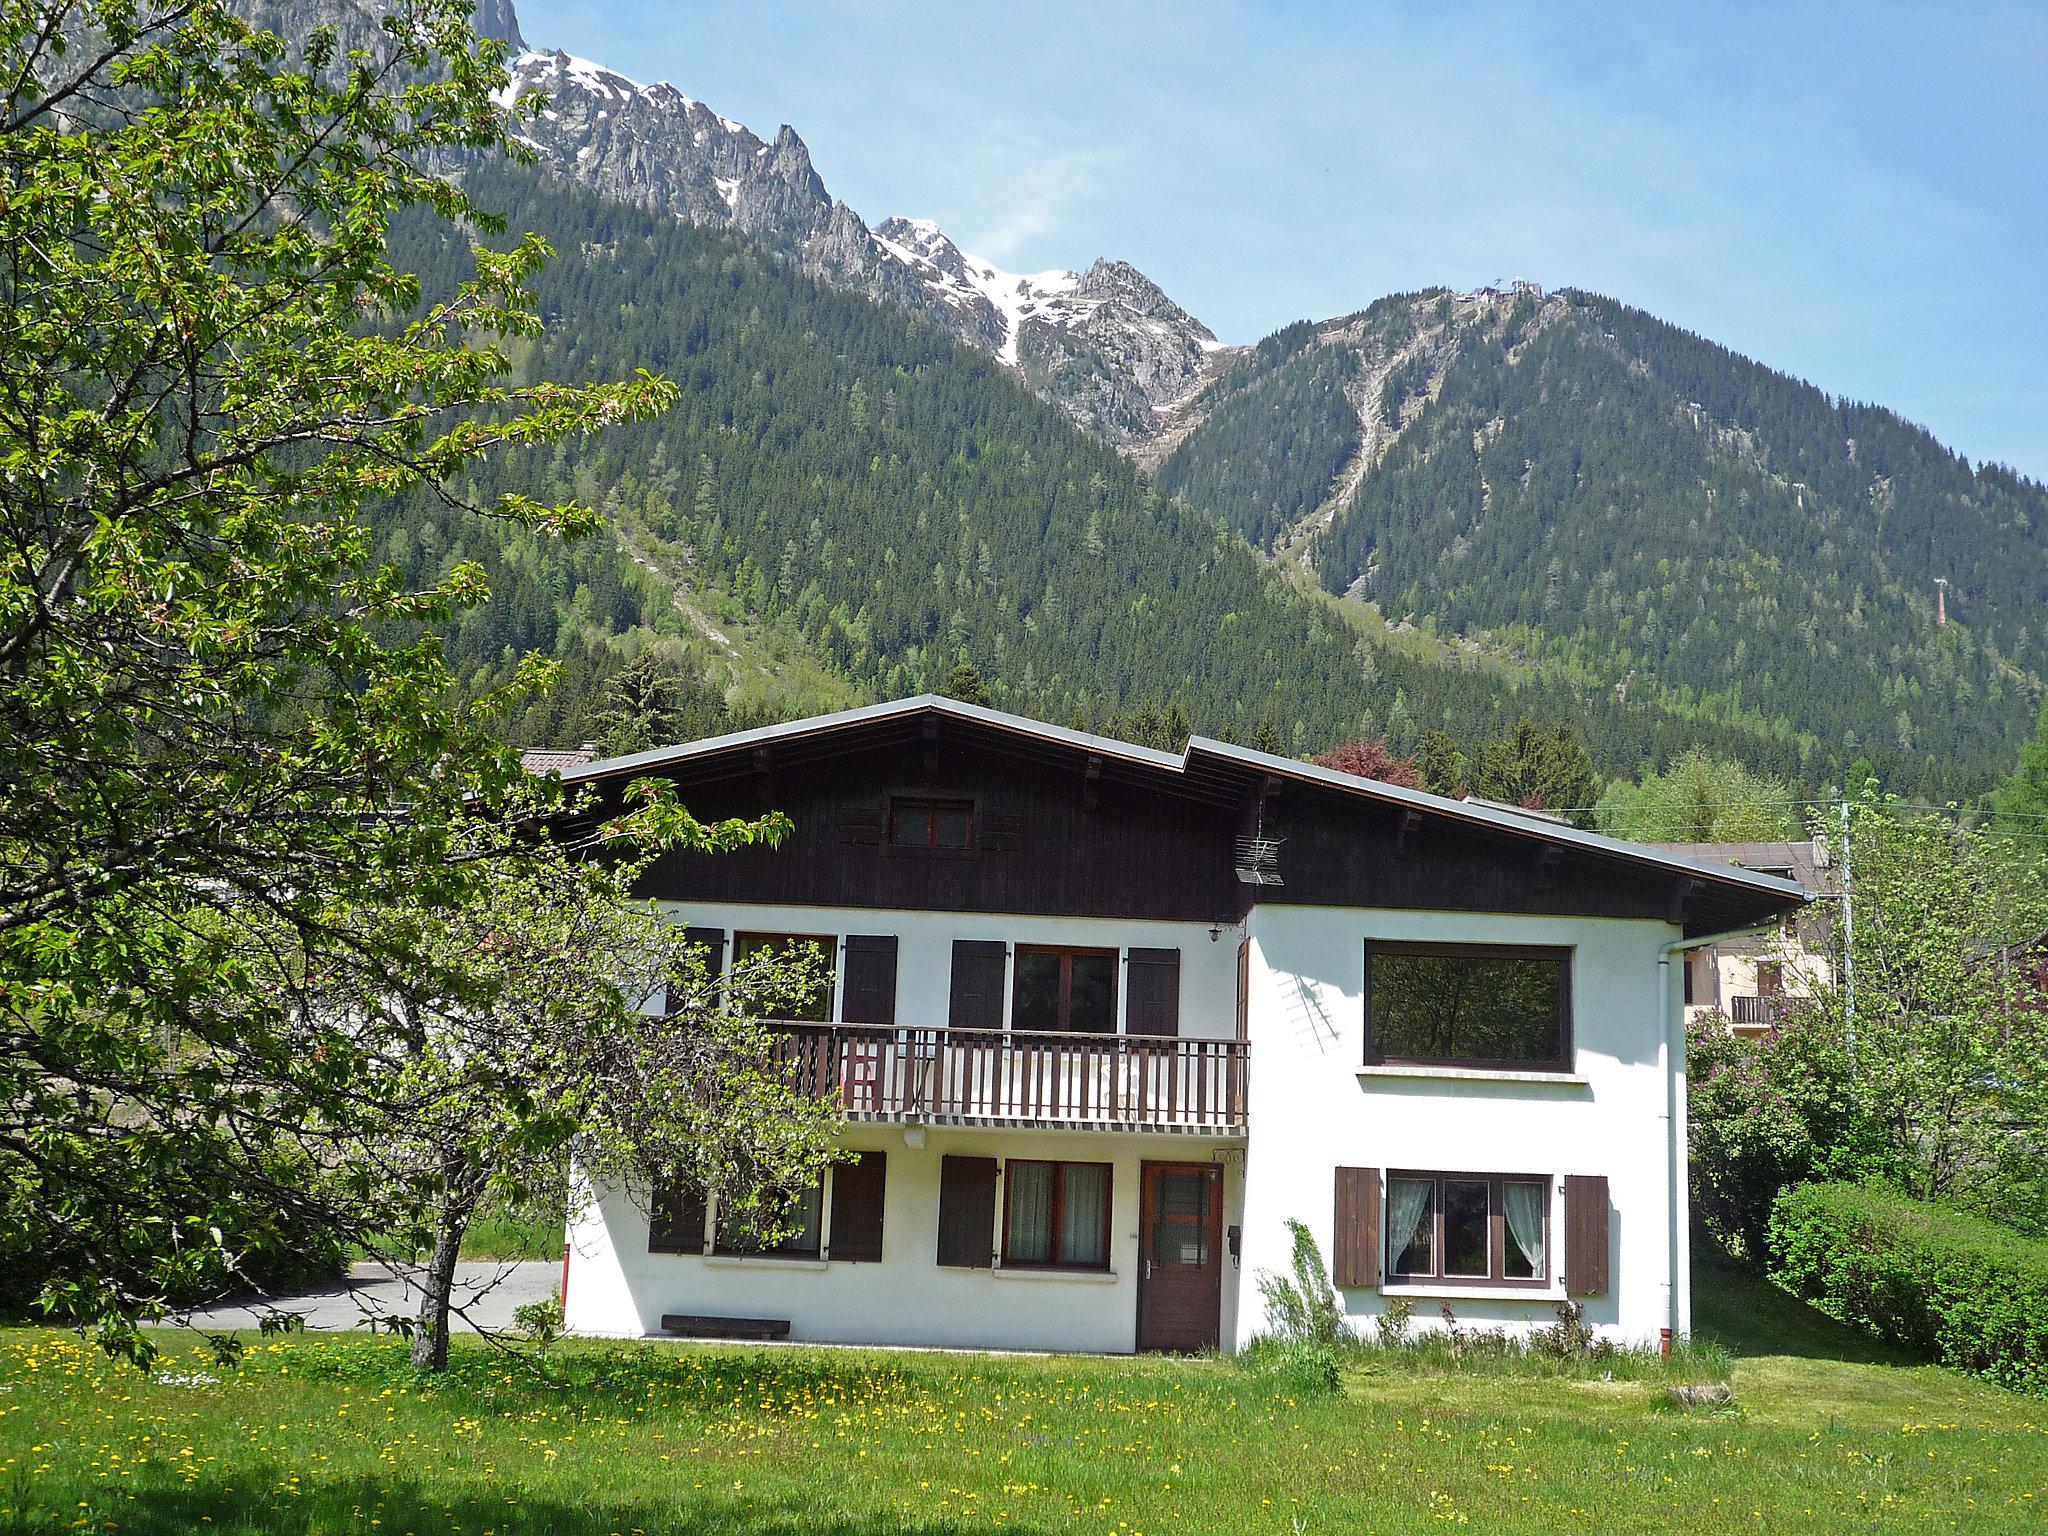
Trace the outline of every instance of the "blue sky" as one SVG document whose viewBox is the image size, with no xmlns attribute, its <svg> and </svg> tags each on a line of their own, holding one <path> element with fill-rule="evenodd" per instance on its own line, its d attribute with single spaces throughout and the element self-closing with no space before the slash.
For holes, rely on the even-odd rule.
<svg viewBox="0 0 2048 1536">
<path fill-rule="evenodd" d="M 517 0 L 527 42 L 586 55 L 645 82 L 664 78 L 768 138 L 786 120 L 802 134 L 828 187 L 872 224 L 892 214 L 936 218 L 963 247 L 1015 271 L 1084 266 L 1098 254 L 1130 259 L 1227 341 L 1250 342 L 1293 320 L 1345 314 L 1390 291 L 1514 276 L 1607 292 L 1832 391 L 1893 406 L 1963 452 L 2048 478 L 2048 4 L 1616 6 L 1097 4 L 934 4 Z"/>
</svg>

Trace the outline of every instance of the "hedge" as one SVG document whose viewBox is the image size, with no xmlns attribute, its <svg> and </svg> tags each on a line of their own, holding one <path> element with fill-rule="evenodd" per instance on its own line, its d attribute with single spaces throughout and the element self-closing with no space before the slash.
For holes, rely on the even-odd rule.
<svg viewBox="0 0 2048 1536">
<path fill-rule="evenodd" d="M 2013 1389 L 2048 1395 L 2048 1241 L 2030 1239 L 1976 1217 L 1879 1188 L 1842 1183 L 1812 1183 L 1785 1190 L 1774 1203 L 1769 1229 L 1778 1280 L 1828 1314 L 1948 1365 L 1975 1373 Z"/>
</svg>

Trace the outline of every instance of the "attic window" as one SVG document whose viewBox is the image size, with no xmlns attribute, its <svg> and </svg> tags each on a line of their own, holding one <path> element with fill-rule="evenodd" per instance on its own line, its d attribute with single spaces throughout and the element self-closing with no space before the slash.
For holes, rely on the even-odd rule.
<svg viewBox="0 0 2048 1536">
<path fill-rule="evenodd" d="M 973 806 L 971 801 L 912 798 L 895 798 L 890 805 L 889 839 L 891 846 L 948 850 L 965 850 L 973 846 Z"/>
</svg>

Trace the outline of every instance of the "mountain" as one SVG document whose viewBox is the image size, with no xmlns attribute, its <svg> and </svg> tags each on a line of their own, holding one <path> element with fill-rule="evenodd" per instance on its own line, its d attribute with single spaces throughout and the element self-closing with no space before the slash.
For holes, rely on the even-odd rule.
<svg viewBox="0 0 2048 1536">
<path fill-rule="evenodd" d="M 1130 711 L 1179 709 L 1197 729 L 1312 752 L 1365 730 L 1442 727 L 1470 745 L 1524 717 L 1574 720 L 1608 769 L 1666 758 L 1697 742 L 1793 776 L 1821 770 L 1785 728 L 1717 724 L 1575 679 L 1351 622 L 1334 599 L 1298 586 L 1204 512 L 1158 493 L 1130 461 L 1031 394 L 1012 371 L 932 323 L 810 278 L 754 241 L 611 200 L 524 166 L 488 165 L 471 171 L 470 191 L 518 230 L 545 230 L 561 253 L 536 281 L 545 330 L 518 353 L 523 376 L 577 380 L 651 367 L 677 382 L 682 398 L 663 418 L 474 466 L 464 490 L 485 501 L 504 491 L 584 499 L 605 511 L 609 538 L 563 549 L 455 516 L 425 491 L 386 514 L 378 555 L 419 579 L 471 558 L 487 567 L 493 598 L 447 635 L 449 657 L 474 688 L 489 686 L 524 649 L 563 660 L 562 699 L 510 727 L 522 739 L 580 740 L 591 734 L 594 706 L 626 660 L 654 647 L 678 658 L 696 697 L 785 714 L 831 697 L 893 697 L 940 684 L 961 659 L 979 666 L 997 704 L 1055 721 L 1099 725 Z M 460 277 L 469 235 L 420 215 L 396 230 L 398 259 L 435 293 Z"/>
<path fill-rule="evenodd" d="M 1158 417 L 1213 376 L 1220 342 L 1127 263 L 1099 260 L 1086 270 L 1016 276 L 961 250 L 930 221 L 891 219 L 873 229 L 827 191 L 800 136 L 785 124 L 769 142 L 666 83 L 648 86 L 566 52 L 526 49 L 508 0 L 493 0 L 479 23 L 518 48 L 500 104 L 516 117 L 516 134 L 549 171 L 628 203 L 705 227 L 733 230 L 791 259 L 805 274 L 838 287 L 909 306 L 1019 373 L 1034 390 L 1111 443 L 1132 443 L 1153 435 Z M 524 116 L 517 103 L 536 92 L 547 99 L 538 116 Z"/>
<path fill-rule="evenodd" d="M 1725 720 L 1784 720 L 1848 757 L 1873 748 L 1939 756 L 1958 785 L 1980 786 L 2024 741 L 2048 668 L 2048 489 L 1995 465 L 1975 467 L 1889 410 L 1842 400 L 1608 298 L 1519 284 L 1510 289 L 1394 295 L 1351 317 L 1280 331 L 1179 411 L 1180 436 L 1154 475 L 1163 490 L 1217 513 L 1255 544 L 1308 570 L 1324 588 L 1405 623 L 1579 669 L 1607 684 Z"/>
</svg>

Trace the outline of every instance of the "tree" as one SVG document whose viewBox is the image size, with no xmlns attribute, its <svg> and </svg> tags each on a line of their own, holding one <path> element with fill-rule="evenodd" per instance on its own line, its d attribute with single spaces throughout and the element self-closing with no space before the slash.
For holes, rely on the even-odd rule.
<svg viewBox="0 0 2048 1536">
<path fill-rule="evenodd" d="M 2048 702 L 2044 702 L 2036 733 L 2023 749 L 2014 772 L 1993 792 L 1992 801 L 1996 815 L 2012 823 L 2009 830 L 2019 833 L 2048 833 Z"/>
<path fill-rule="evenodd" d="M 430 295 L 386 253 L 394 219 L 433 217 L 488 235 L 498 222 L 430 165 L 506 147 L 491 89 L 502 80 L 503 45 L 473 37 L 466 0 L 402 0 L 343 44 L 325 27 L 288 43 L 239 19 L 223 0 L 8 0 L 0 10 L 0 236 L 10 311 L 0 337 L 0 1117 L 0 1178 L 9 1220 L 50 1236 L 44 1302 L 140 1356 L 134 1321 L 169 1296 L 220 1285 L 283 1218 L 307 1217 L 316 1198 L 294 1135 L 359 1113 L 373 1060 L 351 1032 L 313 1023 L 308 992 L 337 968 L 400 981 L 434 962 L 364 913 L 462 910 L 536 799 L 494 731 L 506 691 L 460 704 L 431 629 L 483 601 L 473 562 L 417 586 L 372 557 L 365 505 L 412 494 L 552 540 L 593 526 L 588 509 L 509 492 L 482 506 L 462 497 L 463 470 L 483 455 L 582 435 L 663 409 L 675 390 L 645 373 L 624 384 L 507 383 L 506 343 L 538 329 L 528 284 L 549 251 L 538 237 L 466 251 L 467 276 Z M 648 802 L 635 812 L 650 835 L 684 838 L 687 825 Z M 546 667 L 525 662 L 508 691 L 544 682 Z"/>
<path fill-rule="evenodd" d="M 1663 773 L 1647 773 L 1639 784 L 1616 779 L 1593 808 L 1598 829 L 1615 836 L 1649 842 L 1769 841 L 1799 837 L 1801 824 L 1792 804 L 1794 797 L 1783 779 L 1752 772 L 1739 763 L 1695 748 L 1677 757 Z"/>
<path fill-rule="evenodd" d="M 624 755 L 687 740 L 703 703 L 703 688 L 694 685 L 668 650 L 651 645 L 635 656 L 606 686 L 604 706 L 597 716 L 600 748 L 609 756 Z"/>
<path fill-rule="evenodd" d="M 1845 845 L 1853 867 L 1854 934 L 1838 984 L 1821 990 L 1813 1003 L 1842 1042 L 1860 1111 L 1871 1123 L 1901 1186 L 1914 1197 L 1986 1204 L 1998 1215 L 1996 1193 L 2048 1155 L 2048 1083 L 2038 1067 L 2048 1049 L 2048 1016 L 2025 1006 L 2026 975 L 1994 962 L 1996 947 L 2037 934 L 2048 924 L 2048 895 L 2037 866 L 2016 862 L 2002 838 L 1943 814 L 1919 812 L 1868 787 L 1850 803 Z"/>
<path fill-rule="evenodd" d="M 1319 766 L 1341 772 L 1406 787 L 1421 787 L 1415 760 L 1394 756 L 1385 737 L 1365 737 L 1342 745 L 1312 757 L 1311 761 Z"/>
<path fill-rule="evenodd" d="M 1756 1263 L 1766 1259 L 1768 1221 L 1774 1199 L 1788 1185 L 1816 1178 L 1849 1178 L 1884 1170 L 1856 1099 L 1841 1036 L 1820 1014 L 1799 1010 L 1759 1039 L 1737 1037 L 1720 1013 L 1706 1013 L 1687 1027 L 1688 1155 L 1693 1219 L 1728 1252 Z"/>
<path fill-rule="evenodd" d="M 402 941 L 428 949 L 442 962 L 427 984 L 382 991 L 369 978 L 343 977 L 326 1002 L 374 1046 L 383 1065 L 375 1109 L 359 1119 L 341 1165 L 377 1173 L 369 1205 L 422 1214 L 417 1231 L 427 1252 L 412 1360 L 427 1371 L 446 1366 L 456 1262 L 471 1220 L 485 1200 L 510 1209 L 550 1209 L 559 1195 L 572 1142 L 579 1174 L 571 1198 L 587 1198 L 595 1179 L 624 1184 L 646 1197 L 658 1180 L 680 1178 L 718 1197 L 721 1209 L 755 1215 L 772 1230 L 793 1193 L 815 1178 L 828 1156 L 837 1105 L 801 1094 L 774 1065 L 773 1041 L 756 1020 L 771 1003 L 830 984 L 808 952 L 763 952 L 713 976 L 683 930 L 628 894 L 643 861 L 595 863 L 545 842 L 531 857 L 492 866 L 485 895 L 449 919 L 412 908 L 383 915 L 398 926 L 432 925 Z M 729 830 L 721 846 L 778 838 L 788 824 L 774 819 Z"/>
<path fill-rule="evenodd" d="M 1448 797 L 1458 795 L 1464 789 L 1468 768 L 1467 759 L 1449 733 L 1433 728 L 1421 737 L 1415 759 L 1415 765 L 1419 786 L 1432 793 Z"/>
<path fill-rule="evenodd" d="M 979 669 L 966 661 L 953 665 L 940 691 L 944 695 L 969 704 L 988 705 L 991 701 Z"/>
<path fill-rule="evenodd" d="M 1472 790 L 1481 797 L 1534 809 L 1550 807 L 1571 812 L 1582 821 L 1599 793 L 1600 782 L 1584 742 L 1569 724 L 1562 722 L 1546 731 L 1524 716 L 1506 734 L 1481 744 L 1473 763 Z"/>
</svg>

